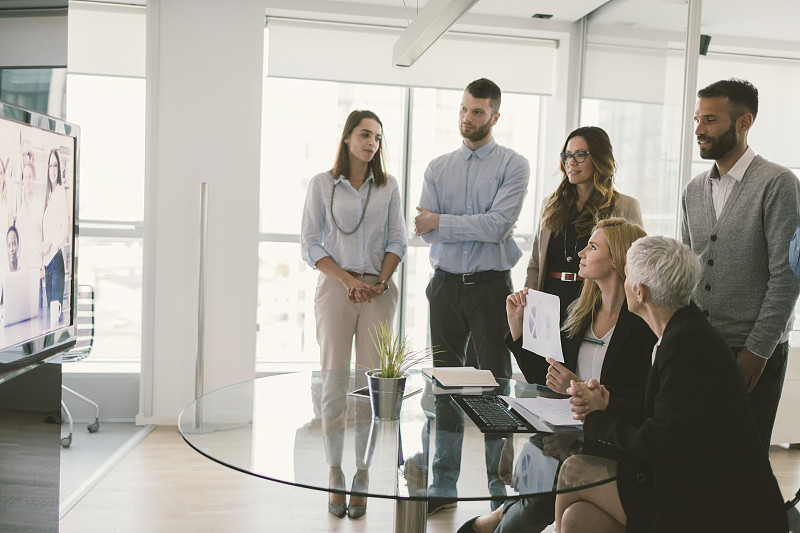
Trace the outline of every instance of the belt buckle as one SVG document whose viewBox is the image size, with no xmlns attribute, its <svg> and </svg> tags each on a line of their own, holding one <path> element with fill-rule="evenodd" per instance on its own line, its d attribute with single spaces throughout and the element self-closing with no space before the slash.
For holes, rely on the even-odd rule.
<svg viewBox="0 0 800 533">
<path fill-rule="evenodd" d="M 476 284 L 476 282 L 473 282 L 467 281 L 467 276 L 472 275 L 472 273 L 464 273 L 466 274 L 462 274 L 462 283 L 465 285 L 469 285 Z"/>
<path fill-rule="evenodd" d="M 577 275 L 574 273 L 567 272 L 563 272 L 562 271 L 560 280 L 563 281 L 575 281 Z"/>
</svg>

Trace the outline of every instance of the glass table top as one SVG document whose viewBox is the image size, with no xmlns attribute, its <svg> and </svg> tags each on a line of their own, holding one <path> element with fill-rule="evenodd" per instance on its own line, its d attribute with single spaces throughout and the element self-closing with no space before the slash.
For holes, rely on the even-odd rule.
<svg viewBox="0 0 800 533">
<path fill-rule="evenodd" d="M 264 377 L 218 389 L 189 404 L 179 417 L 179 430 L 186 442 L 201 454 L 225 466 L 266 479 L 317 490 L 355 493 L 375 497 L 421 500 L 437 497 L 472 500 L 571 490 L 612 480 L 629 467 L 621 467 L 612 455 L 582 453 L 582 434 L 579 430 L 555 428 L 552 433 L 484 435 L 451 399 L 452 388 L 445 395 L 417 370 L 409 375 L 399 421 L 373 420 L 369 399 L 346 394 L 367 384 L 363 371 L 316 371 Z M 515 381 L 497 379 L 501 386 L 493 389 L 455 389 L 464 394 L 496 394 L 523 397 L 552 394 L 547 388 Z M 340 466 L 347 480 L 344 487 L 329 485 L 330 467 Z M 368 487 L 351 488 L 351 481 L 358 470 L 368 470 Z M 562 461 L 570 455 L 569 468 L 561 468 Z M 487 474 L 487 461 L 498 466 Z"/>
</svg>

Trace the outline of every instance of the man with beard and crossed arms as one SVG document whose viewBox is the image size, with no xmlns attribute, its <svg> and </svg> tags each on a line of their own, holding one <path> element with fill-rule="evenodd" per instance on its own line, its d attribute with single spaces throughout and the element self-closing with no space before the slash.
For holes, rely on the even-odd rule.
<svg viewBox="0 0 800 533">
<path fill-rule="evenodd" d="M 479 368 L 491 370 L 497 378 L 511 378 L 510 354 L 504 343 L 508 328 L 505 312 L 505 299 L 513 290 L 509 272 L 522 255 L 511 234 L 521 211 L 530 175 L 530 166 L 525 158 L 512 150 L 499 145 L 492 136 L 492 129 L 500 116 L 501 91 L 493 81 L 483 78 L 469 84 L 463 94 L 459 115 L 459 130 L 464 140 L 461 148 L 432 160 L 424 173 L 424 184 L 415 224 L 415 233 L 431 244 L 430 259 L 435 272 L 426 290 L 430 308 L 431 344 L 439 351 L 434 358 L 434 366 L 465 366 L 467 344 L 470 339 L 474 342 Z M 429 513 L 455 505 L 457 480 L 459 476 L 464 417 L 451 404 L 436 399 L 436 449 L 433 464 L 433 484 L 429 490 Z M 486 468 L 490 493 L 499 499 L 492 502 L 493 509 L 501 503 L 506 489 L 496 473 L 503 439 L 486 438 Z"/>
<path fill-rule="evenodd" d="M 701 157 L 716 161 L 713 166 L 690 181 L 682 195 L 682 240 L 700 257 L 703 268 L 702 276 L 693 293 L 693 300 L 731 348 L 741 369 L 760 439 L 767 454 L 786 369 L 789 334 L 800 283 L 790 269 L 787 252 L 788 245 L 800 219 L 800 182 L 790 170 L 758 156 L 748 144 L 747 136 L 758 112 L 758 90 L 745 80 L 731 79 L 716 82 L 699 91 L 695 116 L 695 132 Z"/>
</svg>

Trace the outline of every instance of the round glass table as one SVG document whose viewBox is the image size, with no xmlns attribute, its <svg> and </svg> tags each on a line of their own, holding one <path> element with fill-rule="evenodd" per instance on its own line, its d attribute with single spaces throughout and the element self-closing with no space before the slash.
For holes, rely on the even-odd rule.
<svg viewBox="0 0 800 533">
<path fill-rule="evenodd" d="M 550 432 L 501 434 L 483 434 L 452 398 L 452 394 L 506 395 L 518 398 L 553 395 L 546 387 L 499 378 L 497 388 L 441 389 L 420 371 L 410 372 L 399 420 L 373 420 L 369 399 L 348 394 L 367 385 L 363 371 L 315 371 L 264 377 L 215 390 L 190 403 L 179 416 L 179 432 L 191 447 L 215 462 L 250 475 L 307 489 L 395 499 L 395 531 L 425 531 L 428 504 L 437 506 L 461 500 L 491 500 L 493 504 L 527 495 L 564 492 L 611 481 L 629 469 L 626 462 L 593 446 L 589 455 L 579 428 L 552 426 Z M 329 486 L 329 470 L 339 466 L 349 481 L 359 471 L 368 471 L 368 484 Z M 574 455 L 569 468 L 560 468 L 565 458 Z"/>
</svg>

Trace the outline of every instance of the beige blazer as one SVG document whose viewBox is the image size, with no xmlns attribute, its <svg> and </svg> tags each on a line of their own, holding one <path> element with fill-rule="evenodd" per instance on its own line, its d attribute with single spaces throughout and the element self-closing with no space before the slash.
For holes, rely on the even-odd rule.
<svg viewBox="0 0 800 533">
<path fill-rule="evenodd" d="M 535 238 L 531 257 L 528 266 L 525 287 L 543 290 L 546 277 L 548 271 L 546 263 L 547 252 L 551 231 L 540 224 L 540 228 Z M 641 209 L 638 200 L 626 195 L 617 192 L 617 197 L 612 215 L 624 218 L 634 223 L 642 225 L 642 220 Z M 549 196 L 542 205 L 545 205 L 550 198 Z"/>
</svg>

